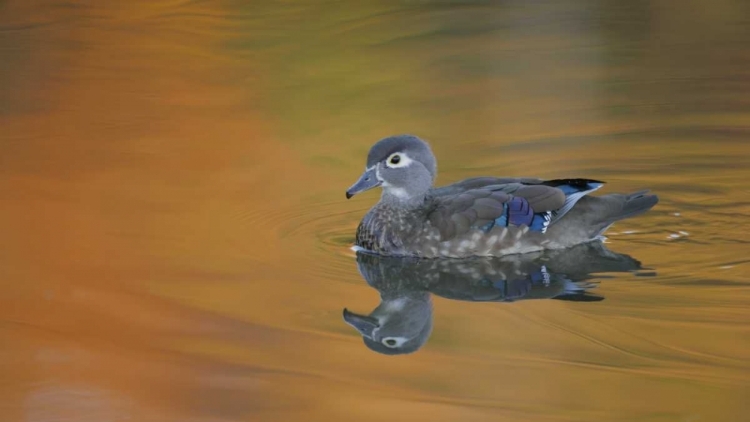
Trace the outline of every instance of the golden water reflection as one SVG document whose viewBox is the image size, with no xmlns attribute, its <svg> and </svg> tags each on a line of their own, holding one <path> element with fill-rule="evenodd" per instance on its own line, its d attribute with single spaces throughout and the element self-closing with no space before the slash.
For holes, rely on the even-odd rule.
<svg viewBox="0 0 750 422">
<path fill-rule="evenodd" d="M 0 4 L 0 229 L 0 289 L 0 421 L 91 420 L 194 421 L 275 420 L 635 420 L 659 421 L 742 420 L 749 410 L 750 354 L 747 218 L 750 214 L 748 144 L 750 137 L 750 29 L 747 2 L 726 0 L 707 7 L 699 2 L 627 3 L 533 3 L 370 2 L 367 6 L 319 1 L 296 4 L 224 1 L 36 2 L 15 0 Z M 614 273 L 595 289 L 603 302 L 525 301 L 509 304 L 434 300 L 434 332 L 419 353 L 396 357 L 381 356 L 362 347 L 360 336 L 343 322 L 340 308 L 373 309 L 378 295 L 360 278 L 350 245 L 358 219 L 376 199 L 372 194 L 345 201 L 344 190 L 360 171 L 369 145 L 386 134 L 414 132 L 431 141 L 440 162 L 441 184 L 478 174 L 606 179 L 606 192 L 652 188 L 662 202 L 650 214 L 616 225 L 609 234 L 610 250 L 634 256 L 655 274 L 649 278 Z"/>
</svg>

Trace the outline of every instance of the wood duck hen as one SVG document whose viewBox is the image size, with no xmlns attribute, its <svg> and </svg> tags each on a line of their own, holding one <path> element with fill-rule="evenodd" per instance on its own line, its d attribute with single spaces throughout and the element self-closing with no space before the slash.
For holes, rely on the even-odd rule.
<svg viewBox="0 0 750 422">
<path fill-rule="evenodd" d="M 432 187 L 437 173 L 436 159 L 427 143 L 414 135 L 399 135 L 382 139 L 373 145 L 369 152 L 365 171 L 356 183 L 346 191 L 347 198 L 376 187 L 382 187 L 381 199 L 362 219 L 356 233 L 356 246 L 383 255 L 412 256 L 430 258 L 447 257 L 498 256 L 543 250 L 565 248 L 596 239 L 614 222 L 640 214 L 652 208 L 658 201 L 658 197 L 643 191 L 628 194 L 588 195 L 602 186 L 604 182 L 588 179 L 555 179 L 475 177 L 442 187 Z"/>
</svg>

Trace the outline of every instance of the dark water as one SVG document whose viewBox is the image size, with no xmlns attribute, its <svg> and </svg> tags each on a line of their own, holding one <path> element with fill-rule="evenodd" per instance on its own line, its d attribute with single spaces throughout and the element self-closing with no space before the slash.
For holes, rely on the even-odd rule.
<svg viewBox="0 0 750 422">
<path fill-rule="evenodd" d="M 115 1 L 66 2 L 0 1 L 0 353 L 0 421 L 287 421 L 292 420 L 739 421 L 750 412 L 750 283 L 747 278 L 750 224 L 750 6 L 746 1 L 694 2 L 525 2 L 391 1 L 365 2 Z M 649 214 L 616 224 L 608 233 L 607 248 L 430 268 L 355 255 L 350 249 L 357 222 L 378 197 L 366 193 L 346 202 L 344 192 L 361 171 L 369 145 L 383 136 L 410 131 L 430 141 L 438 158 L 441 185 L 475 175 L 594 178 L 608 181 L 602 193 L 651 188 L 662 200 Z M 373 352 L 341 316 L 344 308 L 366 318 L 383 300 L 402 341 L 416 332 L 416 352 L 395 357 Z"/>
</svg>

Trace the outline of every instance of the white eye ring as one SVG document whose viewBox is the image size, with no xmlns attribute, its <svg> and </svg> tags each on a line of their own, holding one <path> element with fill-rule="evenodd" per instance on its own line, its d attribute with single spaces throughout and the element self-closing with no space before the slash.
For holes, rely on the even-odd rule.
<svg viewBox="0 0 750 422">
<path fill-rule="evenodd" d="M 413 161 L 409 156 L 402 152 L 397 152 L 390 155 L 385 161 L 386 166 L 390 168 L 401 168 L 410 165 Z"/>
<path fill-rule="evenodd" d="M 401 346 L 405 343 L 407 339 L 400 337 L 387 337 L 383 339 L 382 338 L 381 343 L 384 345 L 389 348 L 396 348 Z"/>
</svg>

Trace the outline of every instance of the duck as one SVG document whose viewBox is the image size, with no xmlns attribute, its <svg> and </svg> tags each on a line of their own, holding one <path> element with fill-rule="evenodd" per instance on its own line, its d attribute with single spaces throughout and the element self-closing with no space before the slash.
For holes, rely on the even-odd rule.
<svg viewBox="0 0 750 422">
<path fill-rule="evenodd" d="M 346 192 L 346 198 L 379 187 L 382 191 L 380 199 L 362 218 L 356 230 L 354 249 L 390 256 L 404 256 L 424 258 L 463 258 L 475 256 L 500 256 L 552 249 L 561 249 L 596 240 L 615 222 L 644 213 L 658 203 L 658 196 L 643 190 L 627 194 L 615 193 L 598 196 L 589 195 L 604 185 L 604 181 L 582 178 L 571 178 L 547 180 L 518 177 L 474 177 L 441 187 L 434 186 L 437 174 L 437 161 L 428 142 L 414 135 L 404 134 L 386 137 L 376 142 L 369 151 L 364 172 Z"/>
</svg>

